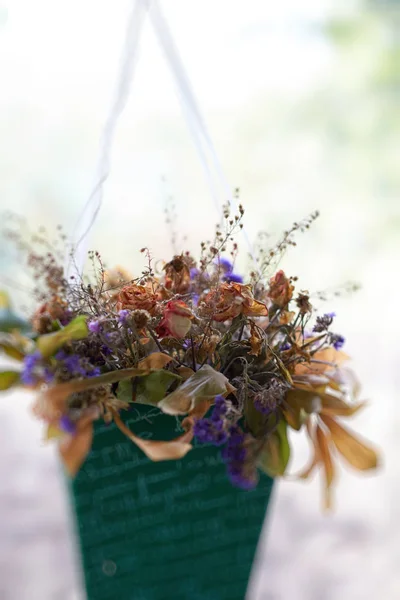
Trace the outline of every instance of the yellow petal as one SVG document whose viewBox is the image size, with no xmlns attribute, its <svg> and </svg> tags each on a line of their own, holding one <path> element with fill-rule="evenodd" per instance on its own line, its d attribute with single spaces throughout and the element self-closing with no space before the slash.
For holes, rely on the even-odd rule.
<svg viewBox="0 0 400 600">
<path fill-rule="evenodd" d="M 355 468 L 361 470 L 366 470 L 376 468 L 378 463 L 377 453 L 354 436 L 353 432 L 346 429 L 337 423 L 334 419 L 327 415 L 321 414 L 320 416 L 322 420 L 329 429 L 331 433 L 331 438 L 337 449 L 347 461 L 351 465 Z"/>
</svg>

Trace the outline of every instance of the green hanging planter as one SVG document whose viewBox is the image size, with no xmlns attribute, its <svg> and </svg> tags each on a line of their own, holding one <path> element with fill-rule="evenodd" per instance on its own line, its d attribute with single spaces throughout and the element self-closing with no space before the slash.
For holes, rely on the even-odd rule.
<svg viewBox="0 0 400 600">
<path fill-rule="evenodd" d="M 227 477 L 219 449 L 212 446 L 197 446 L 180 461 L 151 462 L 115 425 L 98 424 L 91 452 L 71 487 L 76 514 L 88 600 L 244 600 L 251 568 L 272 488 L 273 480 L 262 474 L 258 487 L 251 492 L 233 488 Z M 141 405 L 125 415 L 125 423 L 143 437 L 151 437 L 167 440 L 179 435 L 179 421 L 152 407 Z"/>
</svg>

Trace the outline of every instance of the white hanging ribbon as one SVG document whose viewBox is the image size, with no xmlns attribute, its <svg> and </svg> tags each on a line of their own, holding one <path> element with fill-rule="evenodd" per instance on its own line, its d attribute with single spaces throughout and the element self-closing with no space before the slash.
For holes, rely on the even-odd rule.
<svg viewBox="0 0 400 600">
<path fill-rule="evenodd" d="M 207 150 L 213 164 L 215 174 L 226 200 L 237 212 L 238 208 L 236 200 L 227 181 L 204 120 L 200 111 L 188 76 L 166 20 L 162 13 L 158 0 L 152 0 L 149 9 L 149 15 L 160 44 L 163 49 L 174 80 L 186 120 L 205 172 L 213 198 L 221 216 L 222 206 L 214 184 L 212 180 L 211 170 L 207 161 Z M 254 263 L 254 267 L 258 272 L 258 267 L 252 245 L 246 232 L 243 227 L 242 232 L 250 255 Z"/>
<path fill-rule="evenodd" d="M 221 217 L 222 205 L 217 187 L 207 157 L 207 153 L 212 161 L 216 178 L 226 200 L 237 210 L 237 203 L 226 180 L 219 160 L 198 106 L 188 77 L 166 21 L 161 11 L 158 0 L 133 0 L 133 6 L 129 20 L 122 56 L 120 73 L 117 82 L 115 98 L 105 125 L 100 147 L 100 153 L 94 187 L 81 214 L 74 232 L 73 241 L 66 259 L 66 277 L 81 275 L 86 258 L 89 240 L 89 234 L 100 209 L 103 196 L 103 186 L 110 173 L 112 146 L 118 119 L 127 103 L 137 58 L 139 41 L 146 11 L 148 11 L 155 33 L 164 52 L 173 77 L 182 107 L 183 113 L 203 167 L 213 200 Z M 257 264 L 250 241 L 243 227 L 242 231 L 248 249 L 257 270 Z"/>
<path fill-rule="evenodd" d="M 121 56 L 121 65 L 113 100 L 105 125 L 101 139 L 99 156 L 93 188 L 87 201 L 78 219 L 73 235 L 72 242 L 68 249 L 65 261 L 65 275 L 68 281 L 71 276 L 80 277 L 83 271 L 89 245 L 89 233 L 96 219 L 102 204 L 104 184 L 110 174 L 111 164 L 111 153 L 118 120 L 125 107 L 128 100 L 138 54 L 138 46 L 146 12 L 148 8 L 148 0 L 133 0 L 132 9 L 129 17 L 124 44 Z"/>
</svg>

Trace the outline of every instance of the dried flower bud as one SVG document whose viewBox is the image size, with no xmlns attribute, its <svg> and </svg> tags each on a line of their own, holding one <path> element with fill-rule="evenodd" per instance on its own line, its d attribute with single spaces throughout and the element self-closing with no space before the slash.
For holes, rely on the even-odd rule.
<svg viewBox="0 0 400 600">
<path fill-rule="evenodd" d="M 291 283 L 291 279 L 287 278 L 282 270 L 280 270 L 270 279 L 269 284 L 269 289 L 268 296 L 274 303 L 280 307 L 286 307 L 293 295 L 294 287 Z"/>
<path fill-rule="evenodd" d="M 146 310 L 142 310 L 138 309 L 139 310 L 134 310 L 131 314 L 132 319 L 135 325 L 138 330 L 141 330 L 145 328 L 149 322 L 151 318 L 151 315 Z"/>
<path fill-rule="evenodd" d="M 297 297 L 296 300 L 296 304 L 301 314 L 311 313 L 312 311 L 312 306 L 310 302 L 309 301 L 309 297 L 308 293 L 304 292 L 300 292 Z"/>
</svg>

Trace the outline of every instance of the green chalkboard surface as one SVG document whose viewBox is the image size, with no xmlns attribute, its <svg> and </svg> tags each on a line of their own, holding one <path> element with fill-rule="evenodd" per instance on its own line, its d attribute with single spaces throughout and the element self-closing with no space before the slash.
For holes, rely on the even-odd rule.
<svg viewBox="0 0 400 600">
<path fill-rule="evenodd" d="M 71 486 L 77 519 L 88 598 L 92 600 L 243 600 L 256 548 L 272 487 L 272 480 L 262 475 L 257 490 L 243 491 L 232 487 L 225 474 L 225 467 L 219 456 L 219 449 L 212 446 L 197 446 L 181 461 L 152 462 L 112 424 L 108 426 L 99 423 L 96 427 L 93 448 L 83 467 Z M 178 419 L 163 414 L 155 408 L 137 404 L 132 411 L 125 413 L 124 420 L 133 431 L 146 438 L 170 439 L 182 432 Z"/>
</svg>

